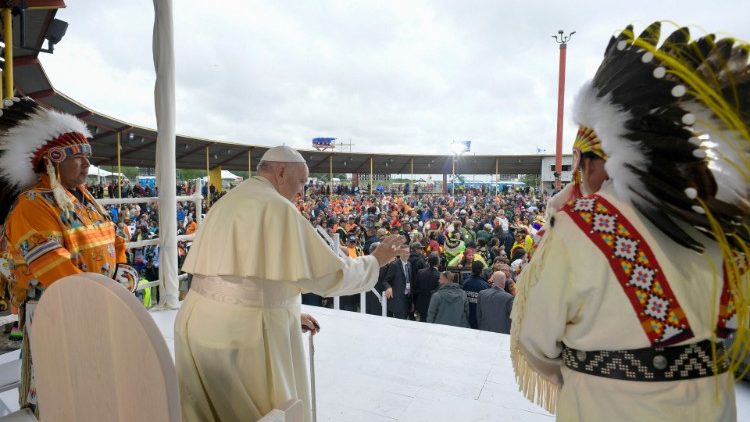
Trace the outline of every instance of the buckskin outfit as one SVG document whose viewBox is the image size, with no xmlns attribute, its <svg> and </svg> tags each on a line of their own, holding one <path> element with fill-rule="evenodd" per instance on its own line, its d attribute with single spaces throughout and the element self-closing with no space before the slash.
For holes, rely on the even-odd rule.
<svg viewBox="0 0 750 422">
<path fill-rule="evenodd" d="M 600 141 L 609 178 L 597 193 L 586 196 L 574 195 L 550 220 L 539 248 L 520 276 L 512 317 L 511 354 L 519 387 L 526 396 L 557 415 L 558 420 L 598 420 L 605 416 L 619 420 L 736 420 L 733 371 L 742 355 L 732 353 L 747 344 L 747 308 L 742 286 L 747 286 L 746 245 L 748 241 L 748 169 L 749 119 L 747 45 L 709 35 L 693 41 L 687 28 L 677 29 L 659 45 L 660 25 L 657 21 L 636 38 L 630 26 L 609 41 L 604 60 L 592 81 L 583 86 L 574 111 L 580 138 L 593 137 Z M 738 329 L 737 341 L 726 351 L 722 340 Z"/>
</svg>

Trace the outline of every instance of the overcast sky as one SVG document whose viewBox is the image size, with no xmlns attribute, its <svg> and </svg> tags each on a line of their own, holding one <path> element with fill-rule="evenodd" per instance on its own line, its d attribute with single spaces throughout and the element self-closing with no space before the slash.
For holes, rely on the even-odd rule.
<svg viewBox="0 0 750 422">
<path fill-rule="evenodd" d="M 174 0 L 178 133 L 229 142 L 262 145 L 285 144 L 310 150 L 313 137 L 333 137 L 352 142 L 354 152 L 445 153 L 452 140 L 472 140 L 472 154 L 532 154 L 539 148 L 554 153 L 556 120 L 559 47 L 551 37 L 559 29 L 576 32 L 568 46 L 564 151 L 569 152 L 575 132 L 569 113 L 577 88 L 594 74 L 610 35 L 631 22 L 639 33 L 651 21 L 668 19 L 683 25 L 697 25 L 708 30 L 750 40 L 750 1 L 508 1 L 398 1 Z M 153 100 L 154 75 L 151 49 L 153 2 L 146 0 L 111 1 L 69 0 L 67 9 L 59 10 L 57 17 L 70 23 L 66 37 L 56 46 L 54 55 L 39 54 L 54 87 L 94 110 L 139 125 L 154 127 Z"/>
</svg>

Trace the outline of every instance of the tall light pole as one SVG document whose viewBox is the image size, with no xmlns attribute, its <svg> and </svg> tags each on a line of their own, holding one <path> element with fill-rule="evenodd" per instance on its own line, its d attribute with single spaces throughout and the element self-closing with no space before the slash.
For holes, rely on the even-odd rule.
<svg viewBox="0 0 750 422">
<path fill-rule="evenodd" d="M 451 191 L 451 195 L 455 197 L 455 185 L 456 181 L 455 168 L 455 162 L 456 154 L 455 151 L 452 157 L 452 176 L 451 181 L 452 179 Z"/>
<path fill-rule="evenodd" d="M 552 36 L 560 46 L 559 65 L 558 100 L 557 122 L 556 145 L 555 172 L 554 171 L 555 181 L 555 189 L 559 191 L 561 187 L 562 157 L 563 114 L 564 108 L 565 73 L 567 44 L 571 38 L 575 31 L 571 32 L 566 37 L 563 30 L 559 30 L 557 35 Z"/>
<path fill-rule="evenodd" d="M 456 173 L 455 169 L 456 165 L 456 161 L 460 156 L 463 153 L 468 151 L 467 142 L 471 141 L 460 142 L 452 141 L 450 147 L 452 154 L 452 186 L 451 193 L 454 197 L 455 195 Z"/>
</svg>

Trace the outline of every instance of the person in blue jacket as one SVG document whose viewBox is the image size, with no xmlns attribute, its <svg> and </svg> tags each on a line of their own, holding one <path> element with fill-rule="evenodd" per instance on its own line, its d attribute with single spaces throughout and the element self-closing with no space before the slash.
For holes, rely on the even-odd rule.
<svg viewBox="0 0 750 422">
<path fill-rule="evenodd" d="M 478 328 L 476 313 L 479 292 L 491 287 L 485 279 L 480 276 L 484 267 L 483 263 L 478 261 L 474 261 L 471 268 L 472 274 L 463 282 L 463 288 L 467 295 L 469 302 L 469 323 L 471 328 Z"/>
</svg>

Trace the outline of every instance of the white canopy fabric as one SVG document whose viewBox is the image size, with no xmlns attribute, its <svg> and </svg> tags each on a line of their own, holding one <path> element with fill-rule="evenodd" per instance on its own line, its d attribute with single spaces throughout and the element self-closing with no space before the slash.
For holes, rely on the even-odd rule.
<svg viewBox="0 0 750 422">
<path fill-rule="evenodd" d="M 240 176 L 238 176 L 227 170 L 222 170 L 221 173 L 221 179 L 224 180 L 235 180 L 243 178 Z M 206 182 L 207 178 L 208 177 L 203 177 L 201 179 Z"/>
<path fill-rule="evenodd" d="M 222 170 L 221 172 L 221 176 L 222 180 L 225 180 L 229 179 L 234 180 L 241 178 L 241 177 L 234 174 L 227 170 Z"/>
<path fill-rule="evenodd" d="M 108 177 L 112 176 L 117 177 L 117 174 L 91 164 L 89 167 L 88 176 L 91 177 Z M 128 179 L 124 174 L 120 174 L 123 179 Z"/>
</svg>

